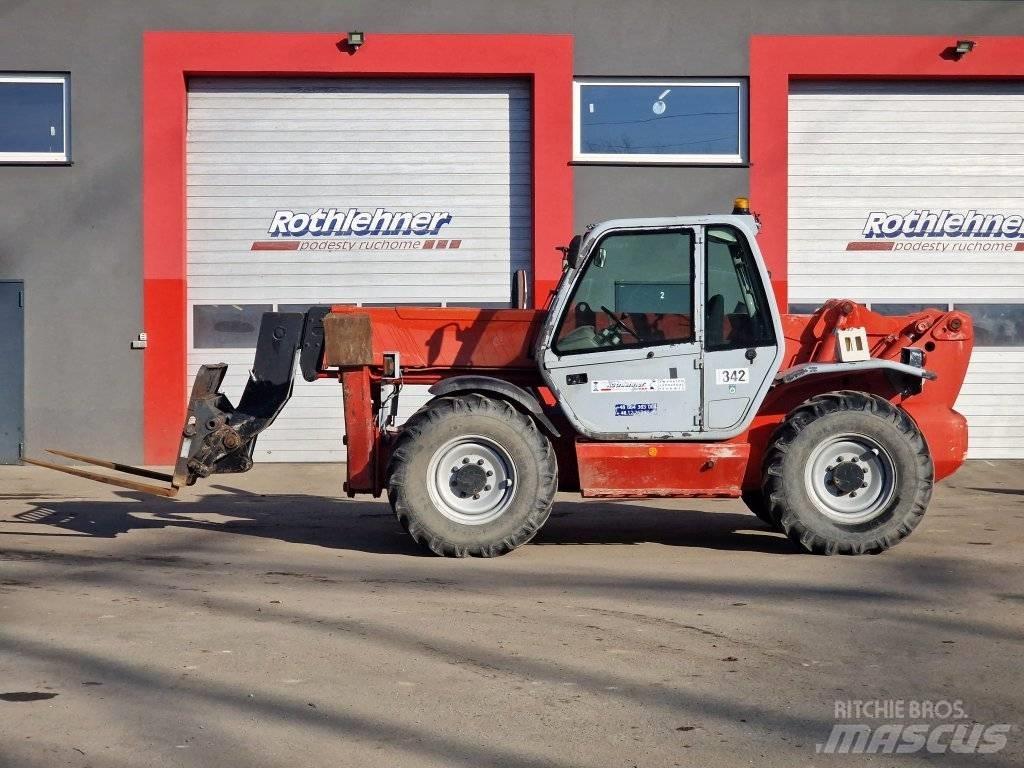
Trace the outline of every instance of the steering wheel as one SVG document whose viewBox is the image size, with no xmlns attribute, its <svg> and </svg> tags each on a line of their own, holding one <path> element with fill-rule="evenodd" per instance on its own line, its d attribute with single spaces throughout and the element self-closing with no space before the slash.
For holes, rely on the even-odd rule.
<svg viewBox="0 0 1024 768">
<path fill-rule="evenodd" d="M 602 304 L 600 308 L 607 316 L 611 320 L 613 328 L 617 328 L 629 334 L 639 342 L 642 341 L 638 334 L 621 319 L 616 316 L 612 311 Z"/>
</svg>

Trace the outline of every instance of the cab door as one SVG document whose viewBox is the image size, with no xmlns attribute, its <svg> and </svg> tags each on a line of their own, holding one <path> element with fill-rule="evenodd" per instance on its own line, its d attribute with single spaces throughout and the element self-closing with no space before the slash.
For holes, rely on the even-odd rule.
<svg viewBox="0 0 1024 768">
<path fill-rule="evenodd" d="M 782 335 L 773 298 L 766 290 L 767 273 L 756 258 L 746 233 L 732 224 L 713 224 L 704 229 L 704 408 L 703 429 L 708 439 L 730 436 L 744 427 L 752 410 L 758 407 L 778 368 Z"/>
<path fill-rule="evenodd" d="M 569 421 L 587 437 L 612 440 L 692 437 L 699 430 L 701 411 L 700 348 L 695 320 L 695 254 L 699 252 L 699 229 L 690 227 L 615 229 L 601 233 L 570 290 L 570 298 L 560 304 L 560 311 L 543 352 L 542 372 Z"/>
</svg>

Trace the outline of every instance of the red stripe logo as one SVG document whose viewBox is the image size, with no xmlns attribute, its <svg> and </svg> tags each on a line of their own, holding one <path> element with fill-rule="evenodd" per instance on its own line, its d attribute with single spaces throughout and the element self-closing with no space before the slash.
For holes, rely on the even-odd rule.
<svg viewBox="0 0 1024 768">
<path fill-rule="evenodd" d="M 893 242 L 878 242 L 858 241 L 848 242 L 846 249 L 848 251 L 888 251 L 893 249 Z"/>
<path fill-rule="evenodd" d="M 257 241 L 252 243 L 251 251 L 283 251 L 298 250 L 299 242 L 295 241 Z"/>
</svg>

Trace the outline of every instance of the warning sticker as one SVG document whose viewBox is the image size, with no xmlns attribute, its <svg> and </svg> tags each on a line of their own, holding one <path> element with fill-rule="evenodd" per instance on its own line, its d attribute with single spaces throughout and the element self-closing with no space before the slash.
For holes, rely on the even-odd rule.
<svg viewBox="0 0 1024 768">
<path fill-rule="evenodd" d="M 685 379 L 620 379 L 618 380 L 594 380 L 591 384 L 591 391 L 595 393 L 651 392 L 667 392 L 686 391 Z"/>
</svg>

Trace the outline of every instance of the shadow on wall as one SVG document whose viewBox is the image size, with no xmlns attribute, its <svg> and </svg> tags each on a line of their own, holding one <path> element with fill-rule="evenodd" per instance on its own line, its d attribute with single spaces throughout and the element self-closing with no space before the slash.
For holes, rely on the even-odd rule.
<svg viewBox="0 0 1024 768">
<path fill-rule="evenodd" d="M 319 495 L 265 495 L 245 493 L 221 486 L 213 487 L 230 492 L 203 496 L 193 501 L 168 501 L 130 492 L 116 494 L 131 503 L 84 501 L 39 500 L 36 506 L 15 516 L 19 522 L 46 525 L 58 530 L 34 535 L 62 535 L 58 531 L 108 538 L 133 530 L 171 526 L 211 530 L 276 539 L 280 541 L 381 554 L 426 555 L 401 528 L 388 506 L 373 502 L 344 500 Z M 556 503 L 550 519 L 531 545 L 634 544 L 649 542 L 672 546 L 794 555 L 797 551 L 785 537 L 769 530 L 754 515 L 690 510 L 669 510 L 634 504 L 609 502 L 582 503 Z"/>
</svg>

